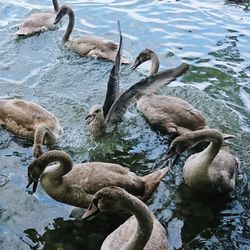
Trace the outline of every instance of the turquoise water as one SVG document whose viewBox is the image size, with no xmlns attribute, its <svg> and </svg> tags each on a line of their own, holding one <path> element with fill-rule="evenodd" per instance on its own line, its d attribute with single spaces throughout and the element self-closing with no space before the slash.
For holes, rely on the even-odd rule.
<svg viewBox="0 0 250 250">
<path fill-rule="evenodd" d="M 237 177 L 237 185 L 231 199 L 201 199 L 190 195 L 189 191 L 182 187 L 182 167 L 188 153 L 183 156 L 177 166 L 166 176 L 149 202 L 149 207 L 165 227 L 168 235 L 170 249 L 250 249 L 250 182 L 250 63 L 250 19 L 249 0 L 242 4 L 236 4 L 231 1 L 214 0 L 201 2 L 196 0 L 182 1 L 153 1 L 146 0 L 120 1 L 116 0 L 102 1 L 60 1 L 60 4 L 68 4 L 75 10 L 76 20 L 73 36 L 88 34 L 103 37 L 118 42 L 117 20 L 120 20 L 124 37 L 124 50 L 133 59 L 145 46 L 154 50 L 160 55 L 162 69 L 177 65 L 184 61 L 193 66 L 186 75 L 159 91 L 162 94 L 178 96 L 188 100 L 206 116 L 210 126 L 237 136 L 228 143 L 241 162 Z M 151 129 L 133 105 L 126 114 L 123 121 L 113 132 L 99 140 L 94 140 L 89 134 L 85 118 L 91 105 L 104 101 L 107 80 L 113 63 L 86 58 L 81 58 L 61 45 L 61 37 L 67 22 L 67 17 L 62 22 L 59 29 L 26 39 L 16 39 L 15 31 L 24 18 L 34 12 L 51 9 L 51 1 L 21 0 L 0 0 L 0 98 L 18 97 L 37 102 L 55 114 L 64 128 L 65 134 L 56 147 L 67 151 L 76 163 L 95 160 L 119 163 L 140 175 L 152 172 L 163 164 L 162 159 L 169 145 L 169 140 Z M 116 222 L 105 222 L 101 217 L 89 222 L 83 222 L 70 217 L 73 207 L 58 203 L 47 196 L 40 186 L 34 195 L 29 194 L 25 188 L 27 181 L 27 167 L 33 159 L 30 144 L 17 138 L 3 129 L 0 129 L 0 249 L 99 249 L 102 241 L 115 227 Z M 129 66 L 123 66 L 121 87 L 125 89 L 145 75 L 149 65 L 144 65 L 136 72 L 131 73 Z"/>
</svg>

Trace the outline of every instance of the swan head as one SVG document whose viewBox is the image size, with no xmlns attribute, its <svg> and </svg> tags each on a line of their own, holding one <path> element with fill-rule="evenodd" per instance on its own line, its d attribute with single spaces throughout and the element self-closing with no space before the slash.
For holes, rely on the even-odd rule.
<svg viewBox="0 0 250 250">
<path fill-rule="evenodd" d="M 175 165 L 179 158 L 182 153 L 188 149 L 194 146 L 195 144 L 196 143 L 187 137 L 185 139 L 184 136 L 181 135 L 174 139 L 170 145 L 167 153 L 165 157 L 164 158 L 165 160 L 169 160 L 172 159 L 172 162 L 170 163 L 170 167 L 174 165 Z"/>
<path fill-rule="evenodd" d="M 155 53 L 151 50 L 147 48 L 145 49 L 139 54 L 135 60 L 133 65 L 132 66 L 132 70 L 134 70 L 140 65 L 145 62 L 149 60 L 151 60 L 152 56 L 152 54 L 153 54 Z"/>
<path fill-rule="evenodd" d="M 37 159 L 30 164 L 28 168 L 28 185 L 25 187 L 27 188 L 31 185 L 33 184 L 32 190 L 33 194 L 36 190 L 39 179 L 43 172 L 42 168 L 38 167 L 40 166 L 38 159 L 40 158 Z"/>
<path fill-rule="evenodd" d="M 130 197 L 130 195 L 127 191 L 122 188 L 114 186 L 109 186 L 111 187 L 105 187 L 98 191 L 94 196 L 88 208 L 82 218 L 85 219 L 89 218 L 100 212 L 118 211 L 125 210 L 123 209 L 127 207 L 128 202 L 125 201 Z"/>
<path fill-rule="evenodd" d="M 90 130 L 93 136 L 97 137 L 102 135 L 104 132 L 106 128 L 106 124 L 104 116 L 103 109 L 101 105 L 94 105 L 91 109 L 88 115 L 85 119 L 88 120 L 88 123 L 90 127 Z"/>
<path fill-rule="evenodd" d="M 85 119 L 88 120 L 89 125 L 90 124 L 94 122 L 100 121 L 104 121 L 104 118 L 103 109 L 101 105 L 94 105 L 90 110 L 89 114 L 88 115 Z"/>
<path fill-rule="evenodd" d="M 61 6 L 61 7 L 58 12 L 55 19 L 54 24 L 56 24 L 60 21 L 63 16 L 67 14 L 71 11 L 70 7 L 69 7 L 65 5 Z"/>
</svg>

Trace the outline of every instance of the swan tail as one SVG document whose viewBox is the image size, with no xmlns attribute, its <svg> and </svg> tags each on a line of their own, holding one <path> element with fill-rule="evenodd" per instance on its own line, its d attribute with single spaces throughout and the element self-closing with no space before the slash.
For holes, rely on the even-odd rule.
<svg viewBox="0 0 250 250">
<path fill-rule="evenodd" d="M 163 168 L 147 175 L 143 177 L 142 178 L 145 184 L 145 190 L 144 195 L 142 198 L 142 199 L 144 202 L 148 200 L 151 196 L 155 189 L 157 188 L 160 183 L 160 181 L 164 178 L 167 173 L 169 169 L 169 167 L 167 166 Z"/>
</svg>

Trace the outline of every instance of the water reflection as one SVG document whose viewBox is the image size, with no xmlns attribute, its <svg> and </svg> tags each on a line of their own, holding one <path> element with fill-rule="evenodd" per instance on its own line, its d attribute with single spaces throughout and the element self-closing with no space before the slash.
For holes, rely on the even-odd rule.
<svg viewBox="0 0 250 250">
<path fill-rule="evenodd" d="M 31 249 L 41 249 L 42 246 L 44 250 L 45 249 L 63 249 L 67 250 L 74 249 L 80 249 L 89 250 L 100 249 L 100 247 L 105 238 L 121 224 L 126 220 L 124 219 L 120 219 L 116 217 L 112 216 L 97 216 L 90 221 L 76 220 L 65 220 L 62 218 L 55 218 L 51 224 L 44 228 L 44 232 L 42 235 L 37 232 L 35 228 L 26 229 L 24 232 L 27 238 L 23 239 L 23 242 L 30 246 Z"/>
</svg>

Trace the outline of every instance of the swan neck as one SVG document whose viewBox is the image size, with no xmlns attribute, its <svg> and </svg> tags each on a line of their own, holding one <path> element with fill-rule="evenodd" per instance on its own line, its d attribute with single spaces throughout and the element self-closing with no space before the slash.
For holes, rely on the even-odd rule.
<svg viewBox="0 0 250 250">
<path fill-rule="evenodd" d="M 160 63 L 159 57 L 154 53 L 152 53 L 151 56 L 151 67 L 148 74 L 150 76 L 158 72 Z"/>
<path fill-rule="evenodd" d="M 208 162 L 211 163 L 214 159 L 218 153 L 220 149 L 221 145 L 217 142 L 219 141 L 211 141 L 207 148 L 203 151 L 207 156 Z"/>
<path fill-rule="evenodd" d="M 72 169 L 73 165 L 72 161 L 68 155 L 63 152 L 54 150 L 50 150 L 52 151 L 47 152 L 40 156 L 37 160 L 37 164 L 42 171 L 49 172 L 51 177 L 60 178 L 67 173 Z M 46 170 L 44 169 L 51 163 L 53 162 L 59 162 L 59 163 L 55 168 Z"/>
<path fill-rule="evenodd" d="M 98 117 L 98 118 L 96 117 L 90 124 L 90 128 L 92 135 L 96 137 L 101 136 L 103 135 L 106 129 L 106 123 L 104 117 Z"/>
<path fill-rule="evenodd" d="M 218 131 L 210 129 L 211 130 L 205 130 L 207 129 L 202 130 L 193 132 L 196 134 L 196 138 L 194 138 L 195 145 L 202 141 L 207 141 L 211 143 L 207 146 L 207 148 L 202 151 L 203 156 L 207 158 L 208 162 L 211 163 L 218 153 L 223 143 L 223 138 L 222 134 Z"/>
<path fill-rule="evenodd" d="M 75 17 L 74 13 L 70 8 L 68 11 L 69 21 L 65 32 L 63 36 L 62 41 L 64 43 L 68 41 L 71 33 L 72 33 L 74 27 Z"/>
<path fill-rule="evenodd" d="M 129 205 L 127 201 L 125 205 L 128 209 L 136 218 L 137 220 L 137 227 L 135 232 L 131 238 L 122 250 L 133 250 L 131 249 L 143 250 L 145 246 L 149 240 L 152 233 L 154 221 L 153 222 L 153 217 L 151 213 L 143 202 L 137 199 L 133 199 Z"/>
<path fill-rule="evenodd" d="M 53 0 L 52 3 L 53 1 L 54 11 L 57 12 L 58 12 L 59 8 L 59 5 L 57 0 Z"/>
</svg>

